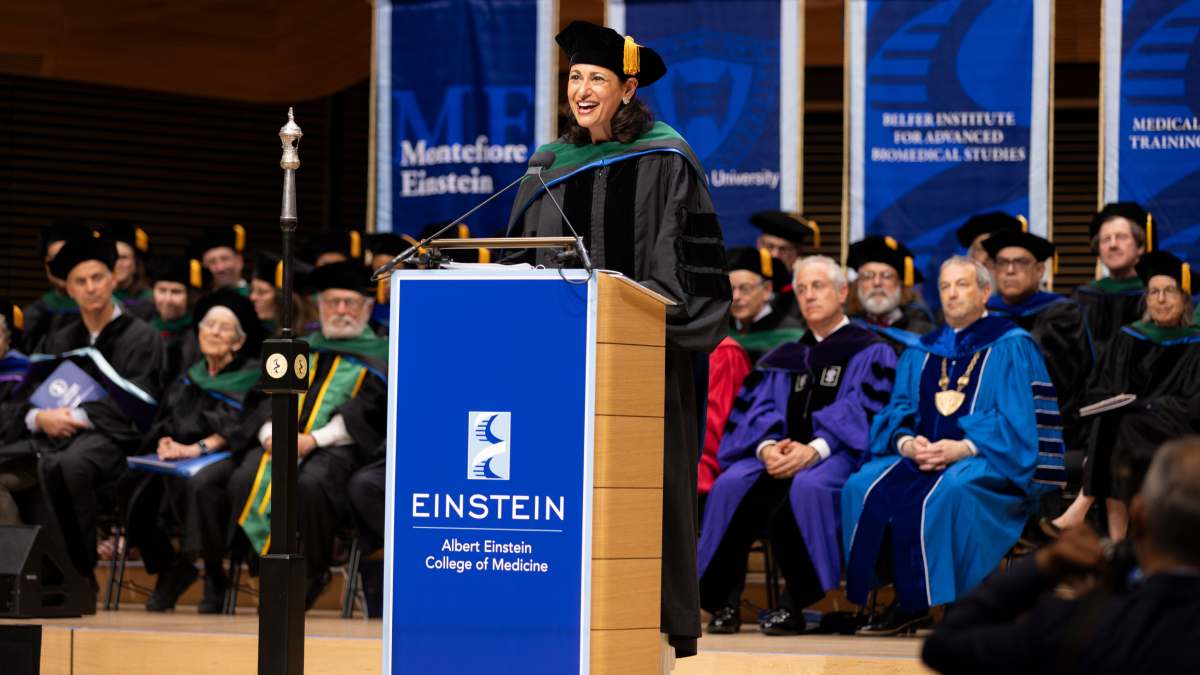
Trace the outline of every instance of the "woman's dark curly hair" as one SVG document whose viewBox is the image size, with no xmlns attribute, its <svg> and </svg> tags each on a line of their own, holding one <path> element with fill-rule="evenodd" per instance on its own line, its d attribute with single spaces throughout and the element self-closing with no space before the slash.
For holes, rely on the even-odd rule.
<svg viewBox="0 0 1200 675">
<path fill-rule="evenodd" d="M 653 113 L 635 94 L 628 104 L 621 103 L 611 122 L 612 138 L 623 145 L 635 142 L 655 122 Z M 591 135 L 588 129 L 579 125 L 569 103 L 561 108 L 560 113 L 566 117 L 566 126 L 565 135 L 566 141 L 578 146 L 584 146 L 592 143 Z M 628 77 L 621 80 L 622 84 Z"/>
</svg>

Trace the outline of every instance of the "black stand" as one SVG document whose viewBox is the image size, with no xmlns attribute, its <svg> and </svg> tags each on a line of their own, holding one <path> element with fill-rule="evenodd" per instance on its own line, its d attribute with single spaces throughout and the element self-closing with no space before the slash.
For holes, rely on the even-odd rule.
<svg viewBox="0 0 1200 675">
<path fill-rule="evenodd" d="M 264 392 L 272 394 L 271 535 L 269 553 L 260 559 L 260 579 L 259 675 L 302 675 L 304 668 L 305 560 L 297 552 L 298 402 L 297 394 L 307 391 L 308 359 L 308 342 L 291 339 L 291 320 L 294 236 L 296 224 L 295 169 L 286 169 L 282 212 L 280 222 L 283 233 L 283 302 L 280 339 L 264 341 L 262 356 Z"/>
</svg>

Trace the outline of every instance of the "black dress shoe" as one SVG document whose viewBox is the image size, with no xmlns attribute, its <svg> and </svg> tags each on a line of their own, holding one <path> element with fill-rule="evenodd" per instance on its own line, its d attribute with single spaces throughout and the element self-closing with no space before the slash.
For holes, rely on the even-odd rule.
<svg viewBox="0 0 1200 675">
<path fill-rule="evenodd" d="M 146 611 L 151 612 L 164 612 L 169 609 L 173 609 L 177 600 L 196 580 L 200 573 L 191 563 L 178 563 L 168 570 L 159 575 L 153 592 L 145 603 Z"/>
<path fill-rule="evenodd" d="M 883 613 L 859 629 L 856 635 L 865 636 L 893 636 L 916 631 L 918 629 L 932 626 L 934 620 L 927 609 L 909 612 L 901 611 L 898 601 L 894 600 Z"/>
<path fill-rule="evenodd" d="M 802 613 L 794 613 L 785 608 L 780 608 L 773 611 L 759 627 L 759 632 L 768 635 L 799 635 L 805 633 L 806 623 Z"/>
<path fill-rule="evenodd" d="M 708 626 L 707 632 L 717 634 L 730 634 L 739 632 L 742 622 L 739 609 L 735 607 L 729 607 L 727 606 L 716 611 L 712 620 Z"/>
<path fill-rule="evenodd" d="M 305 599 L 305 607 L 306 611 L 311 609 L 320 596 L 324 594 L 329 588 L 332 581 L 332 575 L 327 571 L 322 577 L 316 578 L 309 578 L 306 580 Z"/>
<path fill-rule="evenodd" d="M 197 610 L 199 614 L 221 614 L 224 608 L 225 593 L 228 585 L 228 580 L 222 570 L 222 574 L 206 574 L 204 580 L 204 588 L 203 595 Z"/>
</svg>

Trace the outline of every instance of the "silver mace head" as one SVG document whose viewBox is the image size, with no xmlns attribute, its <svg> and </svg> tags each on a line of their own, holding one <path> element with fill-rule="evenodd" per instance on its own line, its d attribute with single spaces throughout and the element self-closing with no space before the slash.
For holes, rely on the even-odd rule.
<svg viewBox="0 0 1200 675">
<path fill-rule="evenodd" d="M 288 116 L 289 120 L 280 130 L 279 135 L 281 139 L 283 151 L 280 166 L 284 169 L 298 169 L 300 165 L 298 150 L 299 142 L 303 135 L 301 129 L 294 120 L 293 109 L 289 108 Z"/>
</svg>

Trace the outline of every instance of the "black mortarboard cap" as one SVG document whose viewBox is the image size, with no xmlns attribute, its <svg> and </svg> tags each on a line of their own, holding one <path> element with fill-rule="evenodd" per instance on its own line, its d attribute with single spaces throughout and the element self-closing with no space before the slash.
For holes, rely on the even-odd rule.
<svg viewBox="0 0 1200 675">
<path fill-rule="evenodd" d="M 37 238 L 37 249 L 40 256 L 47 256 L 49 245 L 55 242 L 95 236 L 95 232 L 88 226 L 78 219 L 66 217 L 55 218 L 51 224 L 40 229 Z"/>
<path fill-rule="evenodd" d="M 149 273 L 155 281 L 165 281 L 179 283 L 198 290 L 210 287 L 212 282 L 211 273 L 197 260 L 179 256 L 157 255 L 149 265 Z"/>
<path fill-rule="evenodd" d="M 651 48 L 635 44 L 632 38 L 623 37 L 613 29 L 596 25 L 585 21 L 575 20 L 556 36 L 556 41 L 569 59 L 570 65 L 581 64 L 599 65 L 614 72 L 623 79 L 633 77 L 637 79 L 639 87 L 648 87 L 666 74 L 667 68 L 661 57 Z"/>
<path fill-rule="evenodd" d="M 894 268 L 902 277 L 903 285 L 908 286 L 925 281 L 922 274 L 913 266 L 913 254 L 905 245 L 890 237 L 872 235 L 850 246 L 847 262 L 848 267 L 857 270 L 864 264 L 874 262 L 886 264 Z"/>
<path fill-rule="evenodd" d="M 395 256 L 408 249 L 412 245 L 400 236 L 392 233 L 379 233 L 368 237 L 366 249 L 371 251 L 375 255 L 382 255 Z"/>
<path fill-rule="evenodd" d="M 236 291 L 229 289 L 222 289 L 202 298 L 197 302 L 193 312 L 193 327 L 198 330 L 199 324 L 213 307 L 222 306 L 233 312 L 246 336 L 246 342 L 238 352 L 256 359 L 261 352 L 261 347 L 265 334 L 265 330 L 254 308 L 253 302 Z"/>
<path fill-rule="evenodd" d="M 104 264 L 111 272 L 114 268 L 118 259 L 118 253 L 114 241 L 104 238 L 98 239 L 90 237 L 70 239 L 63 246 L 49 265 L 51 275 L 65 281 L 73 268 L 79 264 L 89 260 L 96 260 Z"/>
<path fill-rule="evenodd" d="M 15 345 L 20 343 L 24 326 L 24 322 L 22 310 L 7 297 L 0 296 L 0 315 L 4 318 L 5 324 L 10 334 L 9 345 L 10 350 Z M 4 352 L 0 352 L 0 359 L 4 356 Z"/>
<path fill-rule="evenodd" d="M 991 234 L 1001 230 L 1010 230 L 1023 232 L 1027 230 L 1027 224 L 1024 220 L 1002 212 L 991 212 L 985 214 L 977 215 L 970 218 L 957 231 L 957 238 L 961 246 L 968 248 L 977 237 L 984 234 Z"/>
<path fill-rule="evenodd" d="M 1155 251 L 1144 254 L 1135 267 L 1135 271 L 1145 286 L 1149 286 L 1150 279 L 1155 276 L 1163 275 L 1173 277 L 1186 294 L 1190 296 L 1192 292 L 1190 266 L 1171 253 L 1163 251 Z"/>
<path fill-rule="evenodd" d="M 133 248 L 144 261 L 150 256 L 150 243 L 148 234 L 142 229 L 127 221 L 112 221 L 107 224 L 101 233 L 102 237 L 125 243 Z"/>
<path fill-rule="evenodd" d="M 1156 250 L 1154 237 L 1153 217 L 1135 202 L 1118 202 L 1107 204 L 1094 216 L 1089 227 L 1090 238 L 1098 235 L 1103 224 L 1110 219 L 1117 217 L 1125 218 L 1135 225 L 1142 227 L 1145 233 L 1147 242 L 1146 247 L 1147 252 Z"/>
<path fill-rule="evenodd" d="M 328 264 L 314 269 L 307 281 L 311 285 L 322 291 L 333 289 L 344 289 L 368 295 L 368 287 L 371 271 L 354 262 L 347 261 Z"/>
<path fill-rule="evenodd" d="M 241 254 L 245 248 L 246 234 L 244 227 L 236 223 L 231 227 L 205 227 L 201 234 L 194 238 L 188 246 L 188 253 L 189 257 L 202 261 L 205 253 L 213 248 L 227 247 Z"/>
<path fill-rule="evenodd" d="M 1046 239 L 1031 233 L 1007 230 L 1003 230 L 994 233 L 982 244 L 990 257 L 994 259 L 1002 248 L 1013 247 L 1019 247 L 1028 250 L 1038 262 L 1053 258 L 1051 273 L 1057 273 L 1057 259 L 1056 246 Z"/>
<path fill-rule="evenodd" d="M 257 251 L 254 263 L 253 277 L 266 282 L 277 288 L 282 289 L 283 285 L 282 255 L 268 251 Z M 293 260 L 293 290 L 301 288 L 305 285 L 314 268 L 310 265 L 300 260 Z"/>
<path fill-rule="evenodd" d="M 298 254 L 299 258 L 310 265 L 315 265 L 318 258 L 324 254 L 334 252 L 343 254 L 350 260 L 361 261 L 362 255 L 362 236 L 359 232 L 352 230 L 334 230 L 315 234 L 307 239 L 305 243 L 300 247 Z"/>
<path fill-rule="evenodd" d="M 758 274 L 767 280 L 771 280 L 777 275 L 788 275 L 781 261 L 770 256 L 766 249 L 758 249 L 751 247 L 735 247 L 727 250 L 728 267 L 729 271 L 746 270 Z"/>
<path fill-rule="evenodd" d="M 809 219 L 800 214 L 784 211 L 762 211 L 752 215 L 750 221 L 753 226 L 761 230 L 765 234 L 777 236 L 803 246 L 806 236 L 811 235 L 814 247 L 820 245 L 820 231 L 816 222 Z"/>
</svg>

